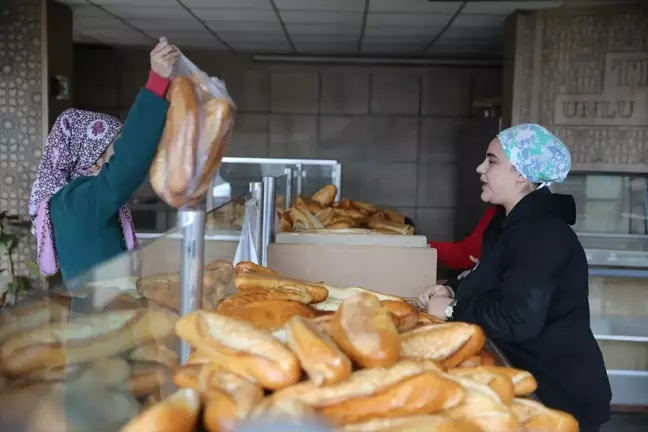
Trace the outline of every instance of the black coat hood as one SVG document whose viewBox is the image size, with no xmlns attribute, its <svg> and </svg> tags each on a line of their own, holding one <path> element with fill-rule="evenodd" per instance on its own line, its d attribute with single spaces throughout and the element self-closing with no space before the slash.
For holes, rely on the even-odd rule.
<svg viewBox="0 0 648 432">
<path fill-rule="evenodd" d="M 552 193 L 548 188 L 544 187 L 532 192 L 524 197 L 513 209 L 507 218 L 506 223 L 510 225 L 525 219 L 545 216 L 549 216 L 560 220 L 570 225 L 574 225 L 576 221 L 576 206 L 574 198 L 571 195 L 557 194 Z"/>
</svg>

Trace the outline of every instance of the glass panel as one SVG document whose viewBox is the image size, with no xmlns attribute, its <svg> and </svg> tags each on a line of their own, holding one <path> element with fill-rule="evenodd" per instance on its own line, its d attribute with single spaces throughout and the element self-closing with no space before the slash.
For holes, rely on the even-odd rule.
<svg viewBox="0 0 648 432">
<path fill-rule="evenodd" d="M 136 252 L 123 254 L 94 268 L 83 276 L 23 301 L 13 309 L 4 310 L 0 319 L 0 362 L 7 380 L 2 376 L 0 395 L 3 401 L 0 430 L 48 430 L 45 422 L 65 416 L 66 430 L 93 431 L 117 431 L 150 402 L 170 394 L 174 389 L 171 376 L 178 350 L 174 329 L 180 297 L 181 237 L 178 229 L 173 229 L 156 238 L 145 239 Z M 203 306 L 211 308 L 229 291 L 233 274 L 231 263 L 238 244 L 239 235 L 230 238 L 207 235 L 205 241 L 205 264 L 210 263 L 210 285 L 204 285 Z M 212 214 L 237 214 L 235 208 L 249 198 L 248 194 L 212 212 Z M 26 349 L 25 343 L 39 344 L 39 340 L 51 347 L 46 350 Z M 222 226 L 230 228 L 237 223 L 228 219 Z M 155 348 L 151 351 L 137 350 L 144 347 Z M 28 331 L 31 339 L 24 336 Z"/>
<path fill-rule="evenodd" d="M 336 183 L 335 179 L 337 166 L 333 165 L 303 165 L 303 173 L 302 194 L 306 196 L 310 196 L 328 184 Z"/>
<path fill-rule="evenodd" d="M 264 176 L 270 176 L 277 177 L 285 175 L 285 171 L 290 165 L 279 163 L 234 163 L 222 162 L 220 173 L 222 178 L 230 184 L 233 196 L 239 196 L 249 192 L 249 183 L 261 181 Z"/>
</svg>

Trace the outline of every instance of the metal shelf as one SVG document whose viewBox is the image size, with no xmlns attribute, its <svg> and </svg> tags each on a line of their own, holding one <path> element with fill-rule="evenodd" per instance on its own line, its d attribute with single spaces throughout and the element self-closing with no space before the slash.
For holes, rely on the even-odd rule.
<svg viewBox="0 0 648 432">
<path fill-rule="evenodd" d="M 612 389 L 612 405 L 629 406 L 639 407 L 644 406 L 648 406 L 648 371 L 618 370 L 607 370 L 608 375 Z"/>
<path fill-rule="evenodd" d="M 594 335 L 597 340 L 637 342 L 648 342 L 648 317 L 642 316 L 613 316 L 609 315 L 605 316 L 597 315 L 591 316 L 591 328 Z"/>
</svg>

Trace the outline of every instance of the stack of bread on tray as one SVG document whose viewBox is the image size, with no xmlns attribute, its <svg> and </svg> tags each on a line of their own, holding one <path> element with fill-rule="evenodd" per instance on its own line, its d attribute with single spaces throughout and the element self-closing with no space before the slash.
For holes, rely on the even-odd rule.
<svg viewBox="0 0 648 432">
<path fill-rule="evenodd" d="M 180 390 L 146 409 L 125 427 L 123 431 L 192 431 L 198 423 L 210 432 L 229 431 L 247 421 L 279 419 L 301 422 L 317 419 L 338 431 L 426 431 L 505 432 L 510 431 L 549 432 L 578 431 L 578 423 L 568 414 L 553 410 L 525 397 L 535 390 L 536 382 L 529 372 L 495 365 L 495 359 L 484 349 L 485 335 L 478 326 L 460 322 L 446 322 L 417 310 L 401 298 L 358 288 L 337 288 L 322 283 L 294 280 L 249 262 L 237 264 L 234 282 L 239 292 L 223 300 L 214 311 L 201 310 L 180 318 L 175 325 L 175 334 L 189 343 L 193 351 L 187 363 L 174 369 L 173 381 Z M 186 428 L 169 429 L 166 423 L 171 418 L 181 419 Z"/>
<path fill-rule="evenodd" d="M 336 186 L 331 184 L 326 186 L 310 197 L 299 196 L 294 204 L 280 214 L 280 232 L 316 231 L 321 230 L 352 230 L 359 233 L 364 231 L 391 234 L 412 235 L 416 233 L 413 226 L 406 224 L 404 216 L 395 211 L 378 209 L 374 204 L 346 199 L 334 202 L 337 192 Z"/>
<path fill-rule="evenodd" d="M 52 296 L 5 312 L 0 318 L 0 429 L 57 432 L 77 430 L 121 430 L 125 432 L 226 432 L 252 421 L 286 420 L 300 424 L 315 420 L 338 431 L 576 432 L 579 426 L 572 416 L 546 407 L 528 397 L 537 386 L 529 372 L 500 366 L 484 347 L 485 335 L 478 326 L 460 322 L 446 322 L 417 310 L 404 299 L 359 288 L 337 288 L 324 283 L 295 280 L 249 262 L 238 263 L 235 270 L 228 262 L 214 261 L 205 265 L 205 282 L 220 284 L 233 276 L 238 293 L 181 318 L 177 315 L 179 284 L 172 275 L 135 281 L 141 295 L 119 294 L 101 307 L 103 311 L 86 314 L 71 312 L 69 297 Z M 180 337 L 194 349 L 187 363 L 179 366 L 176 349 Z M 155 282 L 161 291 L 153 296 Z"/>
</svg>

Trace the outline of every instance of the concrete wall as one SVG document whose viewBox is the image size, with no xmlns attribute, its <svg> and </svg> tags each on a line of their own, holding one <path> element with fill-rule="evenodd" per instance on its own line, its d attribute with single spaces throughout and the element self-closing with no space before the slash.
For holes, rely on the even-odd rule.
<svg viewBox="0 0 648 432">
<path fill-rule="evenodd" d="M 638 2 L 633 7 L 605 6 L 594 8 L 575 8 L 540 11 L 515 15 L 509 20 L 504 118 L 507 123 L 535 122 L 547 126 L 563 139 L 570 148 L 575 171 L 648 173 L 648 24 L 648 2 Z"/>
<path fill-rule="evenodd" d="M 47 109 L 45 91 L 47 87 L 43 78 L 46 65 L 46 58 L 43 34 L 44 30 L 45 0 L 3 0 L 0 10 L 0 78 L 0 212 L 4 211 L 27 218 L 28 214 L 27 204 L 32 184 L 39 164 L 45 131 L 47 127 L 46 115 Z M 13 256 L 18 274 L 26 273 L 26 269 L 23 263 L 31 254 L 31 235 L 21 241 Z M 3 251 L 0 255 L 0 265 L 4 268 L 5 263 Z"/>
<path fill-rule="evenodd" d="M 227 156 L 257 157 L 316 158 L 336 159 L 343 163 L 343 193 L 346 197 L 359 199 L 398 209 L 414 219 L 423 233 L 437 239 L 453 238 L 456 145 L 460 126 L 471 116 L 472 99 L 501 95 L 501 71 L 497 69 L 477 69 L 450 67 L 380 67 L 253 64 L 244 58 L 220 57 L 202 52 L 187 55 L 206 71 L 224 78 L 239 109 L 236 130 Z M 76 107 L 101 111 L 124 117 L 138 89 L 146 79 L 148 57 L 146 52 L 78 46 L 75 51 Z"/>
</svg>

